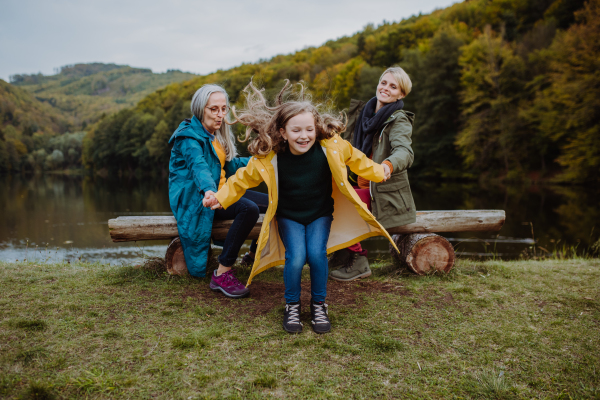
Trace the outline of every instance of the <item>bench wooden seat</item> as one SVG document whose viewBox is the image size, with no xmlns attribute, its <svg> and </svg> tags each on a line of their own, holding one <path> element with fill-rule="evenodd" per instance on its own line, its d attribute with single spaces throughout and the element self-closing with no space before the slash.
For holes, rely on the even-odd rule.
<svg viewBox="0 0 600 400">
<path fill-rule="evenodd" d="M 446 272 L 450 270 L 454 264 L 455 256 L 452 245 L 444 238 L 434 233 L 447 232 L 468 232 L 499 231 L 505 222 L 505 212 L 501 210 L 442 210 L 438 211 L 417 211 L 417 221 L 413 224 L 387 229 L 392 235 L 401 253 L 393 255 L 418 274 L 428 273 L 433 269 Z M 108 220 L 110 236 L 113 242 L 139 241 L 150 240 L 173 240 L 167 253 L 167 265 L 172 264 L 168 257 L 175 257 L 177 253 L 178 234 L 175 217 L 170 216 L 126 216 Z M 224 240 L 233 220 L 214 221 L 212 235 L 214 240 Z M 258 239 L 264 215 L 261 214 L 258 221 L 247 239 Z M 182 259 L 182 252 L 178 257 Z M 178 269 L 182 270 L 181 264 Z"/>
</svg>

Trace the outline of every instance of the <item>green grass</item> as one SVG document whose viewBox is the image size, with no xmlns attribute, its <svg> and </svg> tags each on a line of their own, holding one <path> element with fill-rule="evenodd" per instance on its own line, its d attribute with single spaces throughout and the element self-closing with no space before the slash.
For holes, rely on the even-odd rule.
<svg viewBox="0 0 600 400">
<path fill-rule="evenodd" d="M 374 265 L 373 278 L 340 286 L 353 298 L 347 302 L 329 302 L 333 328 L 331 334 L 317 335 L 311 331 L 306 306 L 303 311 L 304 333 L 290 336 L 281 329 L 282 293 L 276 292 L 270 300 L 256 297 L 232 301 L 208 290 L 208 280 L 170 277 L 158 271 L 93 264 L 45 264 L 42 268 L 27 264 L 0 263 L 0 398 L 47 399 L 88 398 L 92 399 L 311 398 L 496 399 L 600 399 L 600 259 L 574 259 L 545 261 L 481 262 L 462 260 L 449 275 L 413 276 L 383 263 Z M 258 276 L 250 288 L 268 285 L 277 286 L 282 280 L 281 269 L 274 268 Z M 362 292 L 362 284 L 384 289 Z"/>
</svg>

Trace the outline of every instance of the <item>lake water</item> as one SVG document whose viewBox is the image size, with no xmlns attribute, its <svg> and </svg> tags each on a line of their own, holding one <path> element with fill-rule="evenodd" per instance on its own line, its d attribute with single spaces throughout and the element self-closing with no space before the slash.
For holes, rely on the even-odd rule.
<svg viewBox="0 0 600 400">
<path fill-rule="evenodd" d="M 56 262 L 81 260 L 115 264 L 136 264 L 148 256 L 164 256 L 168 241 L 157 241 L 114 243 L 110 240 L 107 221 L 118 216 L 135 215 L 171 215 L 168 199 L 168 184 L 166 178 L 153 178 L 107 179 L 96 177 L 53 175 L 0 175 L 0 261 L 18 261 Z M 443 233 L 455 246 L 458 256 L 516 258 L 525 252 L 536 253 L 561 249 L 565 246 L 578 246 L 579 251 L 585 249 L 599 238 L 600 222 L 599 191 L 583 187 L 545 186 L 501 186 L 472 183 L 438 182 L 412 182 L 411 186 L 418 210 L 473 209 L 502 209 L 506 211 L 506 224 L 499 233 Z M 375 237 L 364 242 L 371 259 L 389 257 L 387 241 Z"/>
</svg>

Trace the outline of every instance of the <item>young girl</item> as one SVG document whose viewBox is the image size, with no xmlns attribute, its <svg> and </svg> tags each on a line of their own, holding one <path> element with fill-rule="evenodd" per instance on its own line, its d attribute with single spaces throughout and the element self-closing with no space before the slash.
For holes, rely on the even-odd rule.
<svg viewBox="0 0 600 400">
<path fill-rule="evenodd" d="M 216 194 L 205 196 L 204 205 L 216 208 L 227 208 L 243 195 L 246 190 L 264 181 L 268 186 L 269 205 L 263 222 L 253 267 L 248 283 L 259 273 L 273 266 L 284 264 L 285 306 L 283 326 L 288 333 L 301 333 L 300 310 L 301 274 L 304 264 L 308 262 L 310 269 L 312 301 L 310 305 L 313 330 L 317 333 L 327 333 L 331 330 L 326 300 L 328 270 L 327 253 L 344 248 L 368 237 L 384 235 L 393 243 L 389 235 L 368 210 L 348 181 L 346 166 L 359 175 L 376 182 L 384 181 L 391 173 L 387 167 L 374 163 L 337 134 L 345 129 L 343 121 L 328 114 L 321 114 L 310 101 L 304 101 L 302 92 L 299 101 L 281 101 L 289 82 L 278 95 L 275 107 L 268 107 L 262 93 L 251 84 L 247 90 L 247 104 L 237 120 L 247 126 L 246 139 L 254 132 L 258 134 L 247 147 L 253 156 L 246 167 L 238 170 Z"/>
</svg>

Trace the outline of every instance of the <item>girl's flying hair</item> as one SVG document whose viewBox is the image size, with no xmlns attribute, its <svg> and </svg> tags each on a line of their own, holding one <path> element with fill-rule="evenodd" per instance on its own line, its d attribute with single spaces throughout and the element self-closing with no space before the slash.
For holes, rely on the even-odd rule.
<svg viewBox="0 0 600 400">
<path fill-rule="evenodd" d="M 295 96 L 296 100 L 284 101 L 283 96 L 285 91 L 290 85 L 290 81 L 286 79 L 286 84 L 276 97 L 274 107 L 269 107 L 263 93 L 264 89 L 260 90 L 255 87 L 252 81 L 245 87 L 246 99 L 245 108 L 237 114 L 232 110 L 237 121 L 246 126 L 245 138 L 239 140 L 243 142 L 250 140 L 248 151 L 254 155 L 266 155 L 272 150 L 278 153 L 285 150 L 286 145 L 279 129 L 284 129 L 288 121 L 297 115 L 307 112 L 312 114 L 315 122 L 316 140 L 330 139 L 334 134 L 343 132 L 346 127 L 346 116 L 341 112 L 338 118 L 326 112 L 319 112 L 320 105 L 313 105 L 309 95 L 305 93 L 305 89 L 302 83 L 298 83 L 300 90 Z"/>
</svg>

